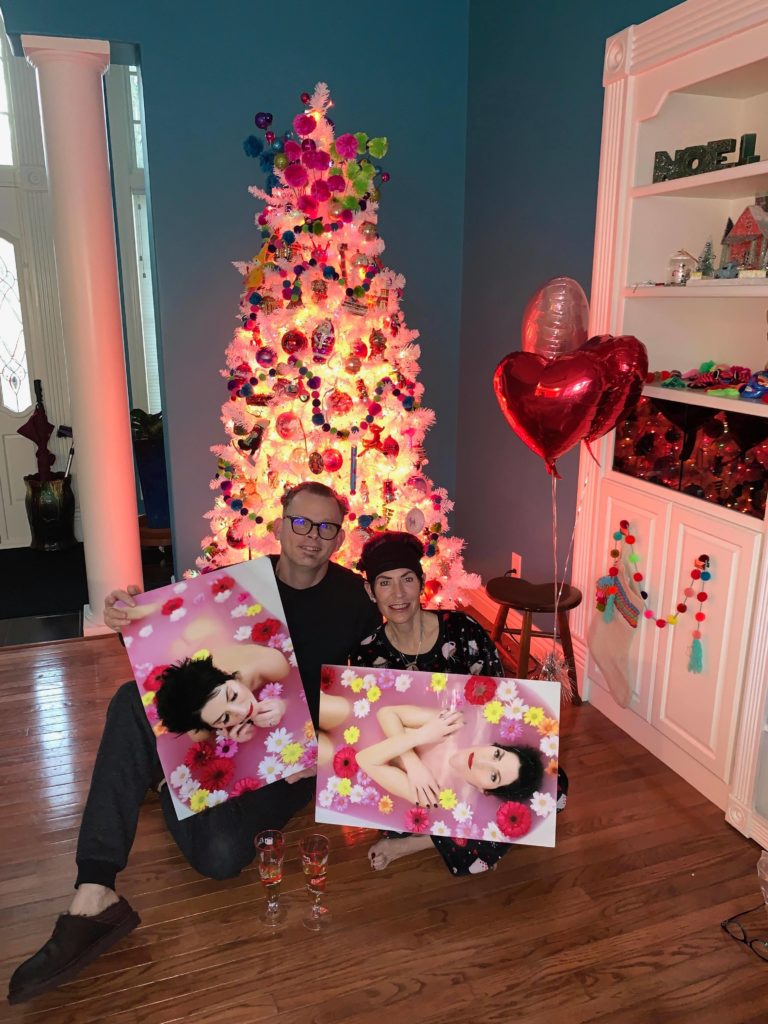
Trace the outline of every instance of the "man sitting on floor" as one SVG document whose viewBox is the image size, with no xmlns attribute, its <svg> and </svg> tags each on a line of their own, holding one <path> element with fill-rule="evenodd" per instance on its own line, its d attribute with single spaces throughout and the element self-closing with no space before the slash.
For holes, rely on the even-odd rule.
<svg viewBox="0 0 768 1024">
<path fill-rule="evenodd" d="M 125 867 L 135 836 L 140 808 L 148 789 L 160 782 L 162 774 L 154 737 L 134 682 L 122 684 L 109 706 L 78 838 L 76 893 L 68 911 L 59 917 L 52 935 L 42 948 L 15 970 L 10 982 L 8 1001 L 17 1004 L 65 983 L 140 923 L 139 915 L 115 892 L 116 876 Z M 342 543 L 345 506 L 330 488 L 310 481 L 288 491 L 282 499 L 283 515 L 274 528 L 282 550 L 272 561 L 312 720 L 317 728 L 321 665 L 347 663 L 348 654 L 381 622 L 377 610 L 365 593 L 362 577 L 329 561 Z M 254 859 L 254 835 L 267 828 L 280 828 L 314 797 L 314 779 L 303 772 L 179 821 L 166 786 L 161 788 L 160 799 L 167 827 L 189 863 L 202 874 L 218 880 L 235 876 Z M 118 600 L 130 604 L 139 587 L 111 593 L 105 601 L 105 623 L 118 632 L 128 621 L 126 610 L 114 606 Z"/>
</svg>

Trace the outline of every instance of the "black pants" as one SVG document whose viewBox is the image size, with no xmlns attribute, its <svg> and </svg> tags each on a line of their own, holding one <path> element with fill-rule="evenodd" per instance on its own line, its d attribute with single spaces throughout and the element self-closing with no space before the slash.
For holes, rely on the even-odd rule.
<svg viewBox="0 0 768 1024">
<path fill-rule="evenodd" d="M 122 685 L 110 703 L 83 816 L 77 846 L 78 886 L 83 883 L 95 883 L 114 888 L 117 873 L 125 868 L 134 839 L 141 805 L 150 786 L 162 777 L 154 735 L 146 717 L 135 682 Z M 314 797 L 315 779 L 307 778 L 291 784 L 281 780 L 182 820 L 177 818 L 167 787 L 163 787 L 160 798 L 167 827 L 187 860 L 199 873 L 215 879 L 224 879 L 236 875 L 254 859 L 254 836 L 266 828 L 282 828 L 293 815 Z"/>
</svg>

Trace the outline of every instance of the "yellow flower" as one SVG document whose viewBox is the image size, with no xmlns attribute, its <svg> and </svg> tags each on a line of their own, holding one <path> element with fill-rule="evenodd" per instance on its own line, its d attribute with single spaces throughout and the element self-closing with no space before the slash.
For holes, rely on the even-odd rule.
<svg viewBox="0 0 768 1024">
<path fill-rule="evenodd" d="M 307 720 L 304 724 L 303 731 L 305 739 L 310 740 L 314 739 L 315 735 L 314 728 L 311 720 Z"/>
<path fill-rule="evenodd" d="M 296 742 L 286 744 L 286 745 L 281 752 L 281 757 L 285 764 L 292 765 L 296 763 L 301 756 L 303 749 L 301 744 Z"/>
<path fill-rule="evenodd" d="M 153 732 L 156 737 L 160 737 L 168 732 L 167 728 L 160 722 L 156 722 L 153 727 Z"/>
<path fill-rule="evenodd" d="M 354 744 L 359 740 L 360 734 L 359 728 L 355 726 L 351 726 L 344 731 L 344 739 L 347 744 Z"/>
<path fill-rule="evenodd" d="M 344 796 L 348 796 L 351 792 L 352 786 L 351 780 L 347 778 L 342 778 L 339 782 L 337 786 L 337 791 L 340 795 Z"/>
<path fill-rule="evenodd" d="M 446 674 L 437 672 L 432 674 L 431 689 L 435 692 L 441 692 L 445 687 L 447 682 L 447 678 Z"/>
<path fill-rule="evenodd" d="M 559 727 L 557 720 L 546 717 L 545 716 L 538 725 L 538 731 L 543 736 L 558 735 Z"/>
<path fill-rule="evenodd" d="M 195 791 L 191 796 L 189 802 L 190 807 L 193 812 L 197 813 L 206 808 L 207 799 L 210 794 L 208 790 L 202 788 Z"/>
<path fill-rule="evenodd" d="M 148 691 L 142 695 L 142 704 L 146 707 L 153 703 L 155 699 L 155 693 L 152 691 Z"/>
<path fill-rule="evenodd" d="M 500 701 L 496 700 L 493 700 L 483 706 L 483 714 L 486 720 L 493 724 L 498 724 L 498 723 L 503 715 L 504 707 Z"/>
<path fill-rule="evenodd" d="M 457 805 L 457 797 L 455 793 L 452 789 L 448 788 L 443 790 L 439 794 L 439 803 L 442 808 L 446 810 L 451 810 Z"/>
<path fill-rule="evenodd" d="M 531 706 L 524 714 L 524 720 L 528 725 L 537 726 L 541 723 L 545 716 L 542 707 Z"/>
<path fill-rule="evenodd" d="M 204 648 L 197 651 L 192 655 L 191 659 L 192 661 L 205 660 L 211 656 L 209 650 Z"/>
<path fill-rule="evenodd" d="M 371 703 L 375 702 L 379 700 L 381 696 L 381 690 L 378 685 L 372 685 L 367 692 L 367 698 Z"/>
<path fill-rule="evenodd" d="M 362 678 L 357 677 L 350 682 L 350 687 L 354 693 L 359 693 L 363 688 L 364 684 Z"/>
<path fill-rule="evenodd" d="M 255 603 L 247 607 L 246 611 L 246 615 L 251 617 L 259 614 L 262 610 L 262 605 Z"/>
<path fill-rule="evenodd" d="M 388 796 L 386 795 L 381 797 L 378 804 L 378 808 L 382 813 L 386 814 L 390 814 L 393 809 L 393 800 Z"/>
</svg>

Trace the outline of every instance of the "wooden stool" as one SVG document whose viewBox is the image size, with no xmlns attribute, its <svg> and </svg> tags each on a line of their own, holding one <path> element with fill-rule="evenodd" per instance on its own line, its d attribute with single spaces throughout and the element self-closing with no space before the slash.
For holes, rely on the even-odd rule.
<svg viewBox="0 0 768 1024">
<path fill-rule="evenodd" d="M 555 613 L 554 583 L 533 584 L 525 580 L 506 575 L 489 580 L 485 589 L 489 596 L 500 605 L 491 634 L 493 641 L 498 643 L 503 633 L 519 636 L 518 676 L 523 679 L 528 678 L 530 645 L 534 613 Z M 557 613 L 557 627 L 567 665 L 574 704 L 582 704 L 579 693 L 573 649 L 567 612 L 581 603 L 583 594 L 576 588 L 563 583 Z M 522 612 L 522 627 L 518 629 L 505 626 L 510 608 Z M 554 632 L 537 631 L 537 636 L 554 637 Z"/>
</svg>

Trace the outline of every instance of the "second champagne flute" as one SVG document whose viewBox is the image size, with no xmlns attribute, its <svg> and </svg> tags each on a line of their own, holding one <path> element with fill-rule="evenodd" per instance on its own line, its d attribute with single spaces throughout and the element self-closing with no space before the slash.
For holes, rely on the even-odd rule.
<svg viewBox="0 0 768 1024">
<path fill-rule="evenodd" d="M 309 912 L 302 920 L 305 927 L 312 931 L 321 931 L 332 922 L 332 915 L 322 903 L 326 885 L 327 866 L 330 849 L 329 840 L 324 835 L 315 834 L 300 840 L 299 848 L 308 891 L 313 898 L 313 903 Z"/>
<path fill-rule="evenodd" d="M 285 849 L 283 833 L 278 830 L 266 830 L 256 835 L 255 844 L 259 858 L 259 870 L 261 882 L 266 891 L 267 903 L 264 911 L 258 919 L 267 929 L 274 930 L 285 921 L 286 913 L 279 900 L 283 873 L 283 864 Z"/>
</svg>

